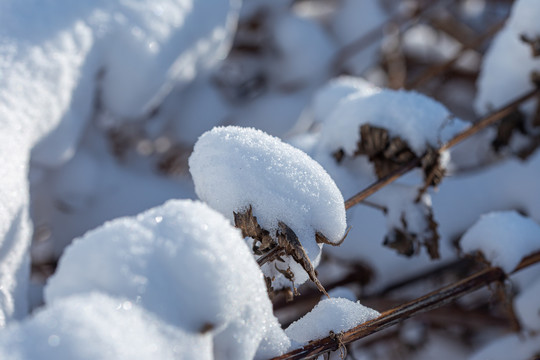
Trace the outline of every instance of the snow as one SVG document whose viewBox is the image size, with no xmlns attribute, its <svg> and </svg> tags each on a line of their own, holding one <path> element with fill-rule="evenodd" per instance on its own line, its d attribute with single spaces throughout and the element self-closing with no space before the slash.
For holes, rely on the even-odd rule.
<svg viewBox="0 0 540 360">
<path fill-rule="evenodd" d="M 402 136 L 419 156 L 429 147 L 438 147 L 466 126 L 433 100 L 413 92 L 383 90 L 356 76 L 361 75 L 383 87 L 388 78 L 377 57 L 383 38 L 348 58 L 340 58 L 340 50 L 374 30 L 397 40 L 392 26 L 378 27 L 389 19 L 382 8 L 412 17 L 414 2 L 406 2 L 394 8 L 387 0 L 340 1 L 244 0 L 240 10 L 240 0 L 128 0 L 81 2 L 0 1 L 0 153 L 3 157 L 0 187 L 0 359 L 140 358 L 233 359 L 269 358 L 307 341 L 357 324 L 349 314 L 362 312 L 356 295 L 369 296 L 387 286 L 455 260 L 457 256 L 453 243 L 483 212 L 516 210 L 530 217 L 520 231 L 535 228 L 540 220 L 538 181 L 540 155 L 534 154 L 524 163 L 493 153 L 490 143 L 494 128 L 472 138 L 453 153 L 447 169 L 457 171 L 417 201 L 421 170 L 413 171 L 346 212 L 350 234 L 340 247 L 326 247 L 324 258 L 313 234 L 319 230 L 335 243 L 346 230 L 343 201 L 377 179 L 367 157 L 344 157 L 338 164 L 332 156 L 333 150 L 355 147 L 361 123 L 387 127 L 392 136 Z M 335 289 L 329 295 L 346 299 L 322 299 L 318 309 L 299 322 L 298 338 L 289 339 L 273 315 L 262 276 L 276 276 L 273 287 L 291 285 L 278 271 L 291 266 L 297 286 L 308 278 L 302 267 L 288 258 L 258 267 L 240 232 L 230 226 L 233 214 L 252 204 L 259 222 L 274 236 L 280 220 L 288 224 L 299 237 L 314 265 L 321 262 L 318 276 L 325 285 L 365 266 L 374 274 L 367 286 Z M 530 76 L 540 65 L 520 36 L 538 37 L 538 4 L 531 0 L 516 0 L 512 16 L 485 56 L 475 110 L 481 115 L 533 88 Z M 477 34 L 482 34 L 489 17 L 503 18 L 511 5 L 469 0 L 427 14 L 418 24 L 400 34 L 403 54 L 417 65 L 449 59 L 461 46 L 426 19 L 451 14 Z M 515 311 L 523 327 L 521 338 L 500 339 L 502 348 L 492 345 L 496 356 L 530 358 L 539 350 L 533 333 L 540 330 L 538 299 L 540 269 L 537 264 L 510 276 Z M 438 330 L 421 327 L 405 329 L 396 341 L 407 347 L 405 358 L 464 358 L 480 344 L 489 343 L 501 329 L 485 329 L 470 337 L 471 347 L 464 347 L 460 328 Z M 424 250 L 407 259 L 381 244 L 392 230 L 405 228 L 419 239 L 425 234 L 427 214 L 439 223 L 441 260 L 431 261 Z M 431 86 L 421 89 L 440 99 L 454 114 L 470 120 L 473 88 L 470 78 L 452 74 L 436 92 Z M 249 126 L 283 138 L 283 142 L 253 129 L 219 128 L 204 134 L 194 152 L 200 159 L 195 184 L 218 214 L 199 202 L 174 201 L 135 216 L 171 198 L 196 198 L 194 186 L 188 173 L 187 157 L 201 133 L 223 125 Z M 476 244 L 481 248 L 501 252 L 511 268 L 527 252 L 516 232 L 507 243 Z M 395 355 L 395 347 L 385 341 L 367 348 L 363 358 L 387 358 Z M 480 54 L 471 50 L 456 63 L 458 70 L 477 71 Z M 432 282 L 428 280 L 389 295 L 418 297 Z M 281 310 L 289 321 L 297 319 L 303 301 Z M 228 54 L 239 17 L 242 25 L 234 50 Z M 174 154 L 175 174 L 160 165 Z M 522 108 L 530 116 L 537 105 L 532 101 Z M 60 257 L 57 274 L 44 284 Z M 443 153 L 443 166 L 447 165 L 449 153 Z M 64 254 L 64 247 L 79 236 Z M 307 155 L 282 142 L 301 148 Z"/>
<path fill-rule="evenodd" d="M 328 336 L 331 330 L 337 335 L 341 332 L 349 330 L 367 321 L 378 317 L 380 313 L 370 308 L 361 305 L 359 301 L 355 302 L 342 298 L 322 299 L 310 312 L 298 320 L 292 323 L 285 331 L 291 340 L 301 345 L 305 345 L 311 340 L 319 339 Z"/>
<path fill-rule="evenodd" d="M 345 235 L 346 221 L 343 197 L 332 179 L 320 165 L 303 152 L 259 130 L 231 126 L 214 128 L 200 137 L 189 160 L 190 169 L 195 185 L 195 190 L 200 199 L 204 201 L 233 221 L 233 212 L 244 212 L 251 206 L 260 226 L 274 235 L 278 229 L 278 225 L 281 220 L 294 231 L 312 263 L 317 266 L 322 246 L 315 241 L 315 233 L 320 232 L 331 242 L 336 243 Z M 300 284 L 307 280 L 307 275 L 293 260 L 290 264 L 295 276 L 295 284 Z M 288 285 L 284 278 L 276 278 L 276 286 Z M 270 267 L 266 269 L 277 273 L 266 276 L 281 275 Z"/>
<path fill-rule="evenodd" d="M 512 272 L 523 258 L 540 249 L 540 225 L 534 221 L 523 216 L 514 211 L 505 211 L 501 212 L 492 212 L 483 216 L 463 235 L 460 245 L 462 250 L 467 253 L 474 253 L 479 250 L 489 262 L 494 266 L 500 267 L 507 273 Z"/>
<path fill-rule="evenodd" d="M 331 152 L 341 149 L 348 155 L 352 156 L 355 152 L 360 136 L 359 127 L 364 124 L 368 124 L 388 129 L 391 137 L 399 136 L 409 143 L 411 149 L 419 156 L 422 156 L 428 146 L 436 148 L 440 146 L 466 127 L 464 122 L 455 118 L 444 106 L 432 99 L 413 91 L 397 91 L 386 89 L 368 96 L 361 94 L 351 96 L 340 103 L 323 124 L 321 145 Z"/>
<path fill-rule="evenodd" d="M 469 360 L 502 360 L 510 358 L 521 359 L 525 359 L 534 358 L 540 350 L 540 336 L 531 336 L 520 334 L 512 334 L 498 339 L 492 343 L 475 353 L 473 356 L 469 357 Z"/>
<path fill-rule="evenodd" d="M 31 229 L 28 219 L 28 174 L 31 153 L 33 163 L 54 168 L 71 159 L 93 113 L 95 97 L 99 93 L 101 105 L 117 116 L 128 117 L 142 115 L 167 92 L 171 82 L 190 80 L 199 70 L 211 67 L 223 57 L 228 48 L 237 12 L 238 4 L 220 1 L 215 3 L 163 0 L 158 2 L 145 2 L 125 1 L 81 3 L 47 2 L 1 2 L 0 8 L 0 97 L 1 153 L 5 155 L 0 193 L 2 222 L 0 229 L 0 255 L 2 259 L 0 271 L 0 326 L 13 317 L 20 318 L 27 312 L 26 291 L 29 274 L 28 257 Z M 77 188 L 85 192 L 74 194 L 67 184 L 66 192 L 72 192 L 71 203 L 77 208 L 86 202 L 92 189 L 92 168 L 82 169 L 83 173 L 76 174 L 87 162 L 71 166 L 72 179 L 90 176 Z"/>
<path fill-rule="evenodd" d="M 375 30 L 386 21 L 387 16 L 381 8 L 379 1 L 373 0 L 365 0 L 361 1 L 351 0 L 344 0 L 341 6 L 332 18 L 330 25 L 331 32 L 341 46 L 345 46 L 350 44 Z M 352 70 L 356 74 L 360 74 L 368 68 L 376 63 L 379 54 L 380 41 L 376 41 L 362 49 L 354 56 L 346 61 L 345 65 Z"/>
<path fill-rule="evenodd" d="M 2 33 L 3 51 L 7 55 L 2 63 L 9 70 L 1 88 L 9 88 L 7 103 L 12 116 L 30 118 L 37 123 L 39 118 L 45 118 L 49 129 L 54 129 L 46 138 L 42 139 L 33 153 L 33 160 L 43 164 L 57 165 L 71 157 L 92 111 L 93 99 L 98 87 L 104 108 L 116 116 L 139 117 L 156 105 L 169 90 L 172 82 L 192 80 L 198 70 L 213 66 L 223 55 L 229 43 L 236 11 L 228 2 L 178 2 L 164 0 L 150 3 L 124 2 L 98 2 L 81 6 L 29 6 L 25 3 L 6 3 L 1 10 L 5 26 Z M 24 28 L 20 26 L 27 18 L 40 18 Z"/>
<path fill-rule="evenodd" d="M 42 262 L 59 257 L 67 245 L 75 238 L 83 235 L 86 231 L 98 227 L 108 220 L 123 216 L 131 216 L 147 209 L 161 204 L 170 198 L 195 198 L 193 185 L 184 179 L 178 180 L 167 178 L 146 169 L 135 169 L 124 166 L 119 166 L 116 159 L 108 153 L 106 147 L 96 149 L 91 146 L 81 146 L 73 158 L 57 170 L 34 166 L 30 176 L 38 178 L 31 183 L 31 196 L 33 200 L 32 216 L 36 226 L 46 228 L 50 236 L 33 245 L 33 259 Z"/>
<path fill-rule="evenodd" d="M 53 305 L 40 310 L 22 322 L 11 325 L 3 330 L 0 340 L 0 359 L 11 360 L 53 359 L 59 360 L 84 359 L 164 359 L 213 359 L 210 333 L 203 334 L 188 332 L 176 327 L 170 326 L 138 305 L 124 298 L 115 298 L 99 293 L 68 297 L 57 302 Z"/>
<path fill-rule="evenodd" d="M 517 317 L 521 325 L 528 330 L 536 331 L 540 330 L 540 305 L 538 301 L 538 298 L 540 294 L 540 281 L 536 280 L 534 283 L 521 291 L 514 299 L 514 309 Z"/>
<path fill-rule="evenodd" d="M 288 341 L 272 313 L 272 306 L 267 296 L 262 274 L 242 238 L 239 231 L 233 228 L 225 218 L 204 204 L 187 200 L 171 200 L 163 205 L 149 210 L 136 216 L 116 219 L 74 241 L 61 258 L 57 272 L 50 278 L 45 290 L 45 301 L 50 306 L 71 295 L 100 291 L 116 297 L 122 297 L 147 310 L 164 322 L 188 332 L 196 332 L 211 327 L 215 359 L 251 359 L 259 349 L 258 356 L 276 355 L 288 348 Z M 232 262 L 230 254 L 235 254 Z"/>
<path fill-rule="evenodd" d="M 540 58 L 532 56 L 531 46 L 519 39 L 523 34 L 533 39 L 540 33 L 540 24 L 537 20 L 540 15 L 540 6 L 536 0 L 519 0 L 514 3 L 510 16 L 506 22 L 504 28 L 497 34 L 484 58 L 480 75 L 477 83 L 478 93 L 475 102 L 476 111 L 481 114 L 487 113 L 507 103 L 534 88 L 530 75 L 535 71 L 540 71 Z M 526 112 L 531 113 L 534 109 L 533 103 L 529 102 L 527 106 L 521 106 Z"/>
<path fill-rule="evenodd" d="M 340 102 L 350 95 L 355 94 L 358 96 L 365 95 L 371 95 L 381 90 L 379 89 L 364 79 L 359 77 L 347 76 L 343 75 L 332 79 L 324 86 L 317 91 L 313 97 L 312 106 L 311 104 L 314 120 L 317 122 L 323 122 L 333 112 Z"/>
</svg>

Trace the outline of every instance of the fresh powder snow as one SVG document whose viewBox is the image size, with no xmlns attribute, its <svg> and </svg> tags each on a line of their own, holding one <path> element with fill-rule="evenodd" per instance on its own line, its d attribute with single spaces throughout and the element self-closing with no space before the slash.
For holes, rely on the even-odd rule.
<svg viewBox="0 0 540 360">
<path fill-rule="evenodd" d="M 0 358 L 4 360 L 32 360 L 41 359 L 74 360 L 125 360 L 170 359 L 189 360 L 194 359 L 213 360 L 212 347 L 212 333 L 189 332 L 166 323 L 131 300 L 113 297 L 100 293 L 78 295 L 64 298 L 45 308 L 40 309 L 22 322 L 13 324 L 4 329 L 0 337 Z"/>
<path fill-rule="evenodd" d="M 438 148 L 458 133 L 466 128 L 466 123 L 454 117 L 443 105 L 432 99 L 421 94 L 411 91 L 385 89 L 368 96 L 362 94 L 352 95 L 340 103 L 323 124 L 321 144 L 331 152 L 343 149 L 347 155 L 353 156 L 360 138 L 360 127 L 365 124 L 383 128 L 388 130 L 391 137 L 399 136 L 408 143 L 417 156 L 422 156 L 428 146 Z"/>
<path fill-rule="evenodd" d="M 189 200 L 171 200 L 163 205 L 149 210 L 136 216 L 116 219 L 76 240 L 66 250 L 54 275 L 50 279 L 45 289 L 45 300 L 49 307 L 60 300 L 75 294 L 88 294 L 97 290 L 116 297 L 121 297 L 145 309 L 166 323 L 192 333 L 209 332 L 212 336 L 215 359 L 252 359 L 256 354 L 261 357 L 275 355 L 286 350 L 290 343 L 272 313 L 272 307 L 267 295 L 262 274 L 240 234 L 223 216 L 202 203 Z"/>
<path fill-rule="evenodd" d="M 331 243 L 337 243 L 344 236 L 346 228 L 346 219 L 343 197 L 332 179 L 320 165 L 300 150 L 258 130 L 231 126 L 214 128 L 200 137 L 189 160 L 190 168 L 198 197 L 233 221 L 233 212 L 244 212 L 251 206 L 260 226 L 272 234 L 276 233 L 280 220 L 292 229 L 305 249 L 308 257 L 315 266 L 320 260 L 321 244 L 316 243 L 315 236 L 316 232 L 321 232 Z M 293 260 L 279 266 L 290 266 L 295 275 L 295 284 L 300 284 L 307 280 L 307 275 Z M 266 267 L 268 277 L 278 276 L 275 285 L 279 287 L 291 285 L 271 265 Z"/>
</svg>

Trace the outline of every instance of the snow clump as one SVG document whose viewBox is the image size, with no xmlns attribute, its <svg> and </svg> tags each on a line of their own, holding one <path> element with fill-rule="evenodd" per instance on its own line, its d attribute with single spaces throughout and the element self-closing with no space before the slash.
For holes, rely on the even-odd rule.
<svg viewBox="0 0 540 360">
<path fill-rule="evenodd" d="M 500 267 L 507 273 L 512 272 L 524 257 L 536 251 L 540 250 L 540 225 L 534 221 L 521 215 L 514 211 L 493 212 L 484 215 L 463 235 L 460 245 L 462 250 L 467 253 L 473 253 L 480 251 L 486 259 L 494 266 Z"/>
<path fill-rule="evenodd" d="M 328 336 L 331 330 L 337 334 L 340 332 L 349 330 L 358 325 L 365 322 L 379 317 L 380 313 L 375 310 L 361 305 L 359 301 L 355 302 L 344 298 L 332 298 L 321 300 L 310 312 L 298 320 L 292 323 L 285 331 L 289 338 L 300 345 L 304 345 L 310 341 L 322 338 Z"/>
<path fill-rule="evenodd" d="M 99 291 L 117 297 L 121 297 L 145 309 L 164 322 L 190 333 L 211 333 L 215 359 L 252 359 L 255 355 L 263 357 L 276 355 L 288 349 L 289 342 L 272 313 L 272 306 L 268 298 L 262 274 L 238 231 L 221 215 L 202 203 L 188 200 L 172 200 L 159 207 L 151 209 L 137 216 L 116 219 L 74 241 L 66 250 L 55 273 L 50 279 L 45 289 L 46 303 L 50 305 L 69 296 Z"/>
<path fill-rule="evenodd" d="M 68 360 L 74 359 L 85 360 L 103 359 L 110 360 L 178 359 L 183 360 L 193 359 L 212 360 L 212 334 L 191 333 L 166 323 L 129 300 L 111 297 L 101 293 L 94 293 L 89 295 L 78 295 L 59 300 L 52 305 L 40 310 L 35 314 L 22 322 L 9 325 L 2 333 L 0 340 L 0 358 L 4 360 L 26 360 L 45 359 Z"/>
<path fill-rule="evenodd" d="M 367 96 L 363 92 L 350 96 L 340 103 L 323 124 L 321 145 L 332 152 L 342 149 L 346 155 L 354 156 L 360 137 L 359 128 L 364 124 L 387 129 L 391 137 L 400 137 L 408 143 L 412 151 L 418 156 L 422 156 L 426 150 L 428 146 L 435 148 L 440 146 L 466 127 L 464 122 L 456 118 L 440 103 L 414 91 L 398 91 L 386 89 Z"/>
<path fill-rule="evenodd" d="M 322 233 L 331 243 L 338 243 L 346 232 L 346 217 L 343 197 L 333 180 L 319 164 L 303 152 L 259 130 L 231 126 L 214 128 L 200 137 L 189 160 L 190 170 L 194 180 L 196 193 L 201 199 L 233 221 L 234 217 L 233 213 L 245 212 L 251 206 L 260 226 L 272 235 L 278 231 L 280 222 L 284 223 L 293 230 L 314 266 L 319 263 L 322 245 L 315 241 L 316 232 Z M 294 274 L 294 283 L 298 285 L 306 281 L 309 275 L 294 261 L 287 261 L 279 266 L 285 271 L 289 265 Z M 274 287 L 290 286 L 290 282 L 274 269 L 274 265 L 264 267 L 265 275 L 271 278 L 275 277 Z"/>
</svg>

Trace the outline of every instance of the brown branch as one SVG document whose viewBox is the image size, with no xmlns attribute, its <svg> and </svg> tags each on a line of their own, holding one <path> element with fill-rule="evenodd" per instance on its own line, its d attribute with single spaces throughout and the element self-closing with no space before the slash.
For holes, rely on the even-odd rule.
<svg viewBox="0 0 540 360">
<path fill-rule="evenodd" d="M 540 94 L 540 88 L 535 88 L 498 110 L 488 115 L 462 132 L 457 135 L 437 150 L 441 152 L 449 149 L 483 129 L 493 124 L 514 111 L 524 102 Z M 391 183 L 421 164 L 421 158 L 417 158 L 413 160 L 397 169 L 388 175 L 380 179 L 352 197 L 345 201 L 345 208 L 348 209 L 356 205 L 382 188 Z"/>
<path fill-rule="evenodd" d="M 355 327 L 341 334 L 337 343 L 335 336 L 330 336 L 310 342 L 308 345 L 272 359 L 272 360 L 307 359 L 314 358 L 330 351 L 335 351 L 341 346 L 346 345 L 380 331 L 418 314 L 441 307 L 465 295 L 494 282 L 500 281 L 504 281 L 506 275 L 503 270 L 497 267 L 489 267 L 470 276 L 458 282 L 449 285 L 409 302 L 384 312 L 377 318 L 366 322 Z M 540 251 L 524 258 L 511 274 L 512 274 L 533 264 L 540 262 Z"/>
<path fill-rule="evenodd" d="M 421 158 L 416 158 L 411 161 L 385 176 L 352 197 L 345 202 L 345 207 L 347 210 L 352 207 L 356 205 L 382 188 L 389 184 L 393 182 L 408 172 L 421 164 Z"/>
</svg>

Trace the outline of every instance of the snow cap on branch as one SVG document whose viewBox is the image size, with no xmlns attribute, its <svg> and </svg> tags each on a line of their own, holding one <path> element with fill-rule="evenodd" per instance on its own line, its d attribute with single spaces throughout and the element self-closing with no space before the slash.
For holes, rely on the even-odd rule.
<svg viewBox="0 0 540 360">
<path fill-rule="evenodd" d="M 272 313 L 272 307 L 268 298 L 262 274 L 238 231 L 221 215 L 202 203 L 188 200 L 172 200 L 159 207 L 151 209 L 134 217 L 116 219 L 74 241 L 61 259 L 56 273 L 50 279 L 45 291 L 46 302 L 50 304 L 71 295 L 99 291 L 115 296 L 122 297 L 144 308 L 166 323 L 192 333 L 212 333 L 214 351 L 216 358 L 252 359 L 256 353 L 260 356 L 274 356 L 287 349 L 289 342 Z"/>
<path fill-rule="evenodd" d="M 285 223 L 295 233 L 311 261 L 316 265 L 319 261 L 321 245 L 316 242 L 316 232 L 322 234 L 330 243 L 338 243 L 346 232 L 346 217 L 343 197 L 333 180 L 323 168 L 306 154 L 274 137 L 255 129 L 230 126 L 214 128 L 200 137 L 189 160 L 190 169 L 195 185 L 197 196 L 233 221 L 234 212 L 245 212 L 251 206 L 260 226 L 273 236 L 280 228 L 280 222 Z M 295 275 L 295 284 L 302 284 L 307 278 L 307 274 L 293 262 L 289 263 L 291 269 Z M 270 277 L 279 277 L 280 273 L 264 274 Z M 282 285 L 290 285 L 286 280 Z"/>
<path fill-rule="evenodd" d="M 467 253 L 473 253 L 480 251 L 486 259 L 494 266 L 500 267 L 507 273 L 512 272 L 524 257 L 536 251 L 540 250 L 540 225 L 534 221 L 521 215 L 514 211 L 505 211 L 503 212 L 492 212 L 482 216 L 462 237 L 460 245 L 462 250 Z"/>
<path fill-rule="evenodd" d="M 437 148 L 458 133 L 466 128 L 466 124 L 452 115 L 443 105 L 432 99 L 416 92 L 410 91 L 384 89 L 369 95 L 360 92 L 339 103 L 335 111 L 334 110 L 323 124 L 321 145 L 332 152 L 342 149 L 346 155 L 353 156 L 360 140 L 360 127 L 365 124 L 388 130 L 390 137 L 400 137 L 407 142 L 411 150 L 418 156 L 422 156 L 428 147 Z"/>
<path fill-rule="evenodd" d="M 291 324 L 285 331 L 288 336 L 294 341 L 300 344 L 305 344 L 310 341 L 328 336 L 331 330 L 336 334 L 340 332 L 349 330 L 360 324 L 378 317 L 381 314 L 375 310 L 361 305 L 359 301 L 355 302 L 342 298 L 322 299 L 308 314 Z"/>
</svg>

